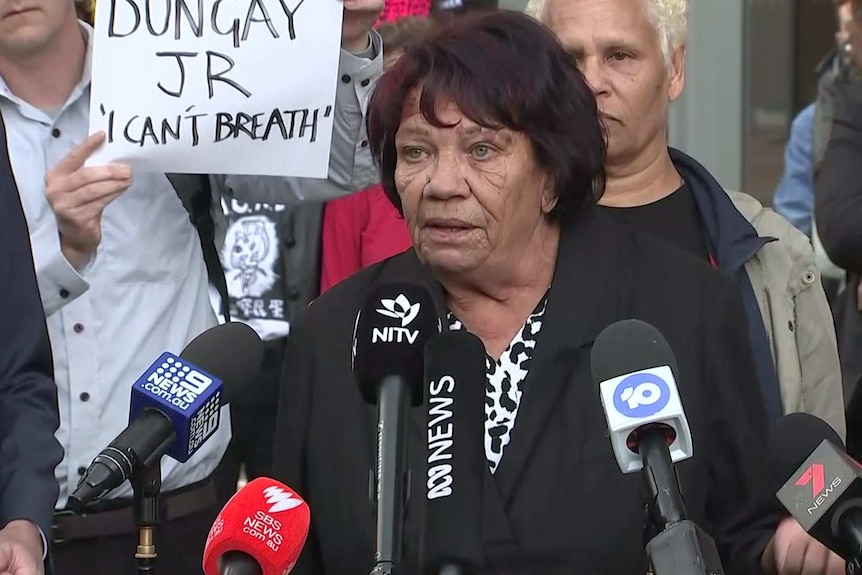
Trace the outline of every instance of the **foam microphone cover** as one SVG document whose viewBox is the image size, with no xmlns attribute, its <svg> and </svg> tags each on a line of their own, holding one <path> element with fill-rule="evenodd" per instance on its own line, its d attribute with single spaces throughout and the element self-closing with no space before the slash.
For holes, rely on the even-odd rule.
<svg viewBox="0 0 862 575">
<path fill-rule="evenodd" d="M 775 491 L 784 484 L 823 441 L 827 440 L 842 451 L 845 447 L 836 431 L 828 424 L 815 416 L 805 413 L 790 413 L 781 418 L 771 427 L 768 443 L 768 450 L 770 466 L 774 473 L 773 478 Z"/>
<path fill-rule="evenodd" d="M 591 352 L 591 371 L 594 382 L 599 383 L 629 373 L 661 366 L 669 366 L 675 379 L 679 378 L 675 356 L 669 344 L 657 328 L 641 320 L 631 319 L 617 322 L 604 329 L 595 340 Z"/>
<path fill-rule="evenodd" d="M 432 296 L 428 289 L 422 285 L 408 282 L 387 282 L 374 285 L 367 294 L 363 305 L 356 318 L 353 343 L 353 370 L 358 382 L 362 395 L 366 402 L 376 405 L 379 384 L 385 377 L 396 376 L 404 378 L 410 387 L 411 406 L 421 405 L 423 400 L 422 387 L 425 343 L 434 335 L 441 332 L 441 322 L 436 312 Z"/>
<path fill-rule="evenodd" d="M 425 409 L 427 418 L 426 457 L 426 494 L 421 542 L 421 561 L 427 572 L 436 575 L 447 565 L 458 565 L 465 572 L 472 572 L 480 563 L 483 488 L 485 477 L 489 472 L 484 447 L 485 429 L 486 352 L 481 340 L 466 331 L 451 331 L 434 336 L 427 344 L 425 350 L 425 386 L 428 394 Z"/>
<path fill-rule="evenodd" d="M 241 322 L 229 322 L 211 328 L 200 334 L 187 345 L 180 355 L 189 362 L 202 368 L 219 378 L 224 383 L 224 402 L 229 403 L 237 399 L 256 382 L 262 363 L 264 351 L 263 343 L 254 329 Z"/>
<path fill-rule="evenodd" d="M 286 575 L 296 563 L 305 543 L 310 523 L 310 511 L 308 506 L 292 489 L 273 479 L 262 477 L 251 481 L 231 498 L 217 517 L 209 533 L 204 550 L 203 568 L 206 575 L 217 575 L 221 573 L 219 560 L 231 552 L 240 552 L 254 559 L 261 567 L 261 575 Z"/>
</svg>

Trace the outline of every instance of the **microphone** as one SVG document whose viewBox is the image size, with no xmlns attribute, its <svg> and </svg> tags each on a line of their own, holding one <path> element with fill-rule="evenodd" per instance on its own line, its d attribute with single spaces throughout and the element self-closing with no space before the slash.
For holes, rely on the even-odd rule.
<svg viewBox="0 0 862 575">
<path fill-rule="evenodd" d="M 459 330 L 442 333 L 431 338 L 425 346 L 425 388 L 427 392 L 427 485 L 421 542 L 421 562 L 427 573 L 437 575 L 460 575 L 477 571 L 480 559 L 476 555 L 482 547 L 481 528 L 484 474 L 488 472 L 484 448 L 484 424 L 486 365 L 486 352 L 481 340 L 468 332 Z"/>
<path fill-rule="evenodd" d="M 162 354 L 132 386 L 130 404 L 130 423 L 111 443 L 96 456 L 80 480 L 76 489 L 69 497 L 69 508 L 81 512 L 88 503 L 98 500 L 130 478 L 135 471 L 148 468 L 166 454 L 179 462 L 186 462 L 218 428 L 220 421 L 221 405 L 255 378 L 262 362 L 263 346 L 255 331 L 243 323 L 221 324 L 204 332 L 187 345 L 179 357 L 167 352 Z"/>
<path fill-rule="evenodd" d="M 591 368 L 593 379 L 598 385 L 615 456 L 623 473 L 642 471 L 649 494 L 647 510 L 650 523 L 647 529 L 657 532 L 645 545 L 656 575 L 723 574 L 715 543 L 692 522 L 688 520 L 674 463 L 691 457 L 693 453 L 691 432 L 683 410 L 675 379 L 678 369 L 674 354 L 663 335 L 653 325 L 634 319 L 616 322 L 604 329 L 596 339 L 591 351 Z"/>
<path fill-rule="evenodd" d="M 374 573 L 390 573 L 401 560 L 402 535 L 408 482 L 406 466 L 407 456 L 407 416 L 409 406 L 422 405 L 423 357 L 425 344 L 431 336 L 440 332 L 441 326 L 430 292 L 422 285 L 403 282 L 389 282 L 376 285 L 369 292 L 357 316 L 353 342 L 353 368 L 364 401 L 376 405 L 378 415 L 377 436 L 376 473 L 370 473 L 375 485 L 376 519 L 376 544 Z"/>
<path fill-rule="evenodd" d="M 770 451 L 773 467 L 783 478 L 790 477 L 775 494 L 781 503 L 808 533 L 847 562 L 847 573 L 858 573 L 862 565 L 862 471 L 857 463 L 847 455 L 840 437 L 827 423 L 809 414 L 796 413 L 787 415 L 777 421 L 770 434 Z"/>
<path fill-rule="evenodd" d="M 248 483 L 229 500 L 215 520 L 208 535 L 204 550 L 202 566 L 206 575 L 287 575 L 294 567 L 305 543 L 310 524 L 310 510 L 304 500 L 290 488 L 273 479 L 261 477 Z"/>
</svg>

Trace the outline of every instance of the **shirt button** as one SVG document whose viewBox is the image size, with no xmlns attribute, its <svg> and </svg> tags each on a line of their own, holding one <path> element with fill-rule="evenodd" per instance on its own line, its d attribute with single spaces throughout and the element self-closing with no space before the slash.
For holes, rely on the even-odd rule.
<svg viewBox="0 0 862 575">
<path fill-rule="evenodd" d="M 70 293 L 67 289 L 63 288 L 62 287 L 59 291 L 59 293 L 60 297 L 64 299 L 69 297 Z"/>
<path fill-rule="evenodd" d="M 351 77 L 348 75 L 346 74 L 342 76 L 341 79 L 343 83 L 348 83 L 351 81 Z"/>
<path fill-rule="evenodd" d="M 361 85 L 362 87 L 366 87 L 370 84 L 370 80 L 369 79 L 365 79 L 361 81 Z"/>
<path fill-rule="evenodd" d="M 286 248 L 290 249 L 294 248 L 296 244 L 296 240 L 292 238 L 286 238 L 283 243 Z"/>
<path fill-rule="evenodd" d="M 79 397 L 82 402 L 87 402 L 90 398 L 90 397 L 89 393 L 85 392 L 82 392 Z"/>
<path fill-rule="evenodd" d="M 61 132 L 58 128 L 54 128 L 51 133 L 53 137 L 58 138 L 61 136 Z"/>
<path fill-rule="evenodd" d="M 73 329 L 75 333 L 80 333 L 84 331 L 84 327 L 82 323 L 78 323 L 74 324 Z"/>
<path fill-rule="evenodd" d="M 86 468 L 84 466 L 80 466 L 77 471 L 79 476 L 83 476 L 86 472 Z"/>
<path fill-rule="evenodd" d="M 367 140 L 362 140 L 360 144 L 361 147 L 364 148 L 368 147 L 369 144 Z"/>
</svg>

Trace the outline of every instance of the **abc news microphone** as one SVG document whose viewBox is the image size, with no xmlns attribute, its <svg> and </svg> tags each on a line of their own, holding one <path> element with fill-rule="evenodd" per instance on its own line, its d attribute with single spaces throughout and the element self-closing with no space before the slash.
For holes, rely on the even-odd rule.
<svg viewBox="0 0 862 575">
<path fill-rule="evenodd" d="M 203 556 L 203 569 L 206 575 L 287 575 L 294 567 L 305 543 L 310 524 L 310 511 L 308 505 L 292 489 L 273 479 L 262 477 L 249 482 L 231 498 L 216 518 L 208 535 Z"/>
<path fill-rule="evenodd" d="M 373 574 L 391 574 L 400 562 L 408 481 L 407 458 L 407 431 L 409 407 L 423 404 L 422 387 L 425 343 L 442 329 L 430 292 L 421 285 L 405 282 L 380 283 L 369 291 L 356 319 L 353 344 L 353 370 L 365 401 L 378 407 L 376 470 L 371 473 L 376 511 L 376 539 Z"/>
<path fill-rule="evenodd" d="M 692 457 L 693 449 L 690 429 L 684 413 L 675 380 L 678 369 L 675 357 L 664 336 L 653 325 L 637 320 L 623 320 L 610 325 L 599 334 L 591 350 L 591 369 L 594 382 L 598 385 L 615 456 L 623 473 L 642 472 L 648 492 L 648 518 L 646 551 L 656 575 L 720 575 L 723 571 L 714 541 L 687 517 L 674 463 Z"/>
<path fill-rule="evenodd" d="M 789 477 L 776 494 L 781 503 L 808 533 L 847 562 L 847 574 L 857 574 L 862 568 L 862 468 L 846 454 L 843 443 L 835 431 L 825 422 L 810 414 L 794 413 L 785 416 L 776 423 L 770 435 L 770 452 L 773 467 L 779 474 L 781 481 Z"/>
<path fill-rule="evenodd" d="M 69 506 L 80 511 L 89 503 L 101 498 L 137 473 L 150 468 L 166 455 L 182 463 L 186 462 L 219 427 L 221 407 L 254 379 L 261 365 L 263 354 L 262 342 L 252 328 L 242 323 L 226 323 L 205 331 L 186 346 L 179 357 L 167 352 L 161 355 L 134 384 L 131 391 L 129 425 L 95 458 L 79 481 L 78 487 L 69 497 Z"/>
<path fill-rule="evenodd" d="M 426 407 L 427 421 L 427 484 L 420 552 L 420 560 L 427 575 L 464 575 L 476 573 L 481 560 L 477 555 L 482 550 L 481 527 L 484 478 L 488 471 L 484 447 L 484 423 L 486 368 L 486 351 L 480 339 L 465 331 L 449 331 L 435 336 L 425 345 L 425 387 L 428 391 Z"/>
</svg>

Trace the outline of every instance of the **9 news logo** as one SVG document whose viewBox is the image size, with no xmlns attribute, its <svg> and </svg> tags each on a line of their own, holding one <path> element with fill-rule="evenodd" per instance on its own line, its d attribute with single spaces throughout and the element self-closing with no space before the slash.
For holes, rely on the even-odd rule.
<svg viewBox="0 0 862 575">
<path fill-rule="evenodd" d="M 666 407 L 670 399 L 671 394 L 667 383 L 660 377 L 654 374 L 641 372 L 630 375 L 619 382 L 613 394 L 613 402 L 617 412 L 627 417 L 636 419 L 649 417 L 654 415 Z"/>
</svg>

